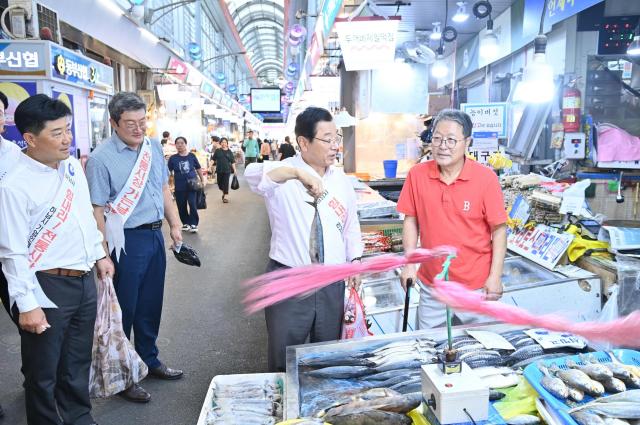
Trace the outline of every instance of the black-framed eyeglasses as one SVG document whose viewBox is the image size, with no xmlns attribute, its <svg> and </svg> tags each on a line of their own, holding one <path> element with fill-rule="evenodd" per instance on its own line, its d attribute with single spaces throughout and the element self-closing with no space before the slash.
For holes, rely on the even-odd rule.
<svg viewBox="0 0 640 425">
<path fill-rule="evenodd" d="M 464 139 L 460 140 L 454 138 L 448 137 L 450 138 L 445 138 L 437 136 L 433 136 L 431 139 L 432 146 L 439 147 L 444 144 L 444 146 L 450 149 L 454 148 L 458 142 L 460 142 L 464 141 Z"/>
<path fill-rule="evenodd" d="M 334 138 L 330 139 L 325 139 L 317 137 L 313 138 L 321 141 L 327 144 L 332 145 L 340 146 L 343 142 L 343 136 L 341 135 L 336 135 Z"/>
</svg>

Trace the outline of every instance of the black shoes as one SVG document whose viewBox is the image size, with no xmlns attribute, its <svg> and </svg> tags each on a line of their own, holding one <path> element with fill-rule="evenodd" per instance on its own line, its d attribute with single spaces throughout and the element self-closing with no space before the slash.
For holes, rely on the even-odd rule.
<svg viewBox="0 0 640 425">
<path fill-rule="evenodd" d="M 143 388 L 137 384 L 134 384 L 128 388 L 117 395 L 119 395 L 129 401 L 137 403 L 148 403 L 151 399 L 151 395 Z"/>
<path fill-rule="evenodd" d="M 165 365 L 161 363 L 161 366 L 153 369 L 149 369 L 149 375 L 159 379 L 168 380 L 176 380 L 182 378 L 183 374 L 183 371 L 169 368 Z"/>
</svg>

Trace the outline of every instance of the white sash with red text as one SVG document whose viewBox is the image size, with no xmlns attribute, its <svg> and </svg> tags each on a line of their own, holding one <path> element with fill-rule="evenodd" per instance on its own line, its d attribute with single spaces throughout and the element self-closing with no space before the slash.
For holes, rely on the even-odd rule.
<svg viewBox="0 0 640 425">
<path fill-rule="evenodd" d="M 346 224 L 348 211 L 341 201 L 328 190 L 326 188 L 324 192 L 317 200 L 318 204 L 317 205 L 321 220 L 324 236 L 324 240 L 330 240 L 328 237 L 328 232 L 338 230 L 343 237 L 344 235 L 344 227 Z"/>
<path fill-rule="evenodd" d="M 114 201 L 108 204 L 105 209 L 105 215 L 106 219 L 105 228 L 105 235 L 110 253 L 115 250 L 116 260 L 119 261 L 120 251 L 124 251 L 125 245 L 124 225 L 133 212 L 137 205 L 146 186 L 151 169 L 152 152 L 150 139 L 145 138 L 135 164 L 127 181 Z"/>
</svg>

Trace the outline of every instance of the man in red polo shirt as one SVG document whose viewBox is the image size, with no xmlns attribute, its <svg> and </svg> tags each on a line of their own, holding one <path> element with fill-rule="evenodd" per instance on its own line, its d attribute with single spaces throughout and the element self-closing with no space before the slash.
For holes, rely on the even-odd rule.
<svg viewBox="0 0 640 425">
<path fill-rule="evenodd" d="M 470 289 L 483 291 L 487 299 L 496 300 L 500 298 L 503 290 L 501 279 L 506 249 L 506 216 L 500 184 L 493 170 L 465 157 L 466 152 L 471 143 L 472 120 L 465 112 L 449 109 L 441 112 L 435 119 L 432 146 L 434 159 L 414 166 L 409 172 L 397 205 L 398 211 L 405 214 L 403 229 L 403 243 L 406 254 L 412 252 L 418 245 L 418 235 L 423 248 L 432 248 L 443 245 L 455 246 L 459 254 L 451 263 L 448 279 L 465 284 Z M 418 330 L 442 326 L 447 320 L 444 306 L 432 298 L 429 286 L 441 269 L 441 262 L 431 261 L 421 265 L 417 273 L 414 265 L 405 266 L 402 275 L 403 287 L 409 277 L 422 283 L 417 322 Z M 456 313 L 457 317 L 465 324 L 481 321 L 479 317 L 468 314 Z"/>
</svg>

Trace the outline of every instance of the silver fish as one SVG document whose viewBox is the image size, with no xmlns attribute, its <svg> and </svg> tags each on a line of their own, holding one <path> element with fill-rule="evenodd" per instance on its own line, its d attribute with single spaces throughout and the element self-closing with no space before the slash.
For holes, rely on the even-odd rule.
<svg viewBox="0 0 640 425">
<path fill-rule="evenodd" d="M 333 425 L 409 425 L 413 422 L 411 418 L 403 414 L 382 411 L 380 410 L 371 410 L 367 411 L 330 417 L 326 417 L 325 421 L 330 423 Z"/>
<path fill-rule="evenodd" d="M 618 402 L 625 402 L 638 403 L 640 406 L 640 390 L 636 389 L 632 390 L 628 390 L 619 394 L 615 394 L 600 398 L 596 401 L 599 403 Z"/>
<path fill-rule="evenodd" d="M 344 379 L 355 378 L 374 373 L 374 369 L 364 366 L 335 366 L 331 367 L 327 367 L 306 372 L 309 376 L 323 378 Z"/>
<path fill-rule="evenodd" d="M 538 368 L 543 374 L 541 381 L 541 385 L 551 394 L 557 398 L 564 400 L 569 397 L 569 389 L 565 384 L 562 379 L 552 376 L 547 367 L 546 368 L 541 362 L 538 366 Z"/>
<path fill-rule="evenodd" d="M 522 415 L 518 415 L 510 418 L 505 421 L 509 425 L 537 425 L 541 423 L 540 419 L 538 416 L 523 414 Z"/>
<path fill-rule="evenodd" d="M 411 369 L 413 368 L 408 368 L 404 369 L 397 369 L 373 374 L 366 377 L 366 380 L 371 381 L 384 381 L 394 377 L 400 374 L 404 374 L 408 373 L 415 372 L 419 373 L 419 368 Z"/>
<path fill-rule="evenodd" d="M 575 388 L 568 386 L 568 398 L 576 402 L 579 402 L 583 401 L 584 397 L 584 392 L 581 391 Z"/>
<path fill-rule="evenodd" d="M 637 403 L 623 402 L 618 402 L 600 403 L 595 402 L 580 407 L 594 413 L 609 417 L 631 419 L 640 419 L 640 407 Z"/>
<path fill-rule="evenodd" d="M 580 411 L 578 412 L 571 413 L 571 417 L 580 425 L 605 425 L 605 423 L 601 417 L 595 414 L 587 411 Z"/>
<path fill-rule="evenodd" d="M 626 391 L 626 386 L 624 382 L 616 378 L 612 377 L 611 378 L 601 381 L 605 389 L 608 393 L 618 393 Z"/>
<path fill-rule="evenodd" d="M 630 370 L 625 367 L 617 358 L 613 353 L 609 352 L 607 353 L 613 362 L 610 363 L 601 363 L 612 371 L 613 376 L 624 381 L 632 379 L 632 374 Z"/>
<path fill-rule="evenodd" d="M 372 373 L 379 372 L 383 372 L 398 369 L 418 369 L 422 366 L 422 362 L 418 360 L 411 360 L 413 361 L 408 361 L 392 362 L 376 367 L 372 369 Z M 434 363 L 438 359 L 434 358 L 430 363 Z"/>
<path fill-rule="evenodd" d="M 629 422 L 626 421 L 621 419 L 615 418 L 603 418 L 604 421 L 606 425 L 629 425 Z"/>
<path fill-rule="evenodd" d="M 555 364 L 548 370 L 561 379 L 567 384 L 572 387 L 576 388 L 588 394 L 594 392 L 594 382 L 590 377 L 580 370 L 574 369 L 563 370 L 558 368 Z M 602 388 L 602 389 L 604 393 L 604 388 Z M 601 387 L 603 386 L 598 383 Z"/>
<path fill-rule="evenodd" d="M 318 207 L 318 200 L 314 200 L 314 202 L 306 202 L 314 208 L 314 218 L 312 222 L 309 243 L 309 253 L 312 263 L 318 263 L 320 264 L 324 263 L 324 246 L 323 229 Z"/>
<path fill-rule="evenodd" d="M 521 361 L 539 356 L 545 354 L 543 348 L 538 345 L 530 345 L 519 348 L 507 358 L 508 363 L 516 363 Z"/>
<path fill-rule="evenodd" d="M 403 394 L 411 393 L 421 391 L 422 385 L 421 377 L 410 380 L 406 382 L 394 385 L 390 389 L 397 391 Z"/>
<path fill-rule="evenodd" d="M 570 368 L 581 370 L 593 379 L 600 381 L 608 379 L 613 377 L 613 374 L 609 368 L 600 363 L 589 363 L 585 361 L 583 357 L 580 358 L 583 359 L 584 365 L 580 365 L 575 362 L 571 360 L 567 360 L 566 365 Z"/>
<path fill-rule="evenodd" d="M 390 388 L 395 385 L 401 383 L 411 380 L 415 378 L 420 377 L 420 370 L 416 369 L 414 373 L 402 374 L 386 380 L 379 383 L 378 386 L 383 387 L 388 387 Z"/>
</svg>

